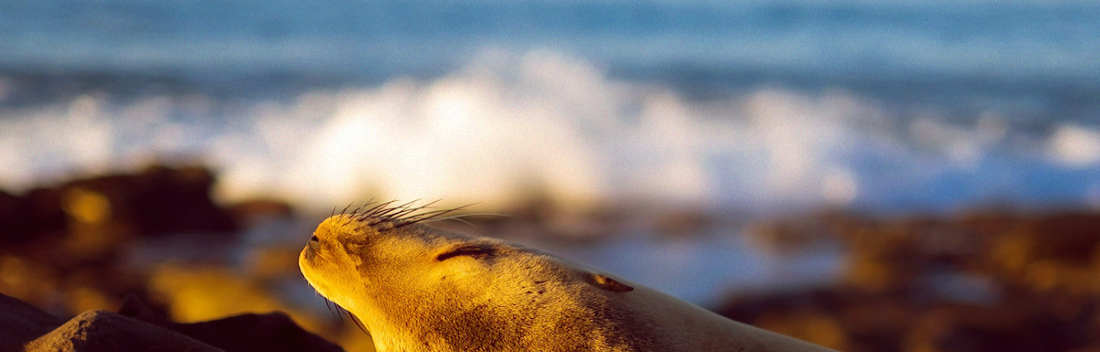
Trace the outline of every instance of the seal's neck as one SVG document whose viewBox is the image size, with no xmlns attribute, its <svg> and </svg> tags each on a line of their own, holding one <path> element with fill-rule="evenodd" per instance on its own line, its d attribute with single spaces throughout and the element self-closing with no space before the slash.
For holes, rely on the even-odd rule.
<svg viewBox="0 0 1100 352">
<path fill-rule="evenodd" d="M 465 302 L 453 304 L 441 304 L 429 310 L 412 308 L 373 315 L 375 319 L 361 319 L 370 333 L 378 351 L 440 352 L 485 350 L 488 346 L 495 350 L 507 351 L 512 350 L 525 350 L 522 345 L 523 335 L 521 325 L 531 324 L 531 317 L 519 312 L 512 312 L 485 302 L 479 303 Z M 354 312 L 357 316 L 366 318 L 371 316 Z"/>
</svg>

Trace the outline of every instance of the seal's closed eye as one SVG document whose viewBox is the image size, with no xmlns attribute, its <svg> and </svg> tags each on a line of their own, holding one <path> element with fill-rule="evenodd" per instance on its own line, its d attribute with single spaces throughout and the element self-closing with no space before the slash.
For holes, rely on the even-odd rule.
<svg viewBox="0 0 1100 352">
<path fill-rule="evenodd" d="M 470 256 L 474 258 L 483 258 L 495 254 L 494 249 L 486 245 L 472 244 L 467 244 L 454 247 L 444 251 L 436 256 L 436 261 L 441 261 L 458 256 Z"/>
</svg>

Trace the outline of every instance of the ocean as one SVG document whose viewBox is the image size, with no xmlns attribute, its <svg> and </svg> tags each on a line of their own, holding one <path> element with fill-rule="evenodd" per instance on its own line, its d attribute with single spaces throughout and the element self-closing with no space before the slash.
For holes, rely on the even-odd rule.
<svg viewBox="0 0 1100 352">
<path fill-rule="evenodd" d="M 219 170 L 218 196 L 226 200 L 275 195 L 318 210 L 363 198 L 438 199 L 500 209 L 534 193 L 570 205 L 641 202 L 712 209 L 748 209 L 766 212 L 837 206 L 879 212 L 950 211 L 987 205 L 1032 208 L 1100 205 L 1100 3 L 1085 1 L 404 1 L 45 1 L 0 2 L 0 166 L 0 189 L 16 192 L 74 175 L 137 167 L 152 160 L 199 159 Z"/>
</svg>

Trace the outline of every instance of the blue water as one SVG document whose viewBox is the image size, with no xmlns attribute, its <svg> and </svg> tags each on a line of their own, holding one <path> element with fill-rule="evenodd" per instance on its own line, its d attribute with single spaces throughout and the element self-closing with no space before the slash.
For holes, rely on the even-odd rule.
<svg viewBox="0 0 1100 352">
<path fill-rule="evenodd" d="M 579 55 L 621 76 L 674 83 L 683 89 L 700 91 L 774 83 L 808 89 L 844 88 L 893 100 L 915 99 L 974 108 L 995 106 L 1037 118 L 1095 118 L 1100 82 L 1100 3 L 1065 1 L 861 2 L 857 1 L 715 2 L 683 1 L 643 2 L 594 1 L 329 1 L 304 3 L 295 1 L 29 1 L 0 3 L 0 63 L 10 74 L 98 74 L 104 80 L 157 79 L 239 86 L 235 78 L 260 76 L 287 85 L 376 81 L 402 74 L 433 75 L 457 67 L 486 46 L 518 51 L 547 47 Z M 1069 116 L 1040 116 L 1053 109 Z"/>
<path fill-rule="evenodd" d="M 455 173 L 475 155 L 506 161 L 504 167 L 486 166 L 495 182 L 554 173 L 529 164 L 558 161 L 556 156 L 532 150 L 544 143 L 568 145 L 563 163 L 582 169 L 576 181 L 535 180 L 565 198 L 656 198 L 724 205 L 763 207 L 837 202 L 870 208 L 939 209 L 1003 202 L 1031 205 L 1100 204 L 1100 3 L 1085 1 L 784 1 L 436 1 L 25 1 L 0 3 L 0 141 L 10 152 L 0 159 L 17 170 L 0 173 L 0 188 L 20 189 L 44 177 L 91 169 L 148 154 L 203 154 L 230 173 L 230 197 L 269 187 L 302 188 L 318 183 L 341 189 L 392 189 L 395 196 L 422 195 L 412 190 L 475 201 L 477 197 L 418 178 L 421 174 Z M 454 112 L 423 112 L 439 105 L 406 106 L 408 99 L 451 103 L 432 89 L 451 86 L 487 119 L 464 121 L 469 126 L 503 126 L 515 115 L 529 116 L 561 133 L 516 149 L 505 131 L 478 136 L 484 142 L 442 157 L 441 168 L 424 170 L 411 165 L 370 180 L 302 180 L 303 175 L 271 177 L 276 171 L 325 169 L 332 173 L 374 173 L 385 156 L 367 156 L 355 167 L 300 161 L 335 149 L 379 148 L 346 140 L 330 142 L 334 130 L 373 132 L 386 114 L 400 114 L 396 121 L 434 121 Z M 686 133 L 651 133 L 638 121 L 686 106 Z M 80 126 L 91 134 L 74 133 L 45 142 L 62 126 Z M 303 144 L 272 142 L 289 134 L 280 129 L 296 129 Z M 672 179 L 668 190 L 646 193 L 664 178 Z M 470 132 L 440 129 L 434 137 Z M 318 203 L 342 200 L 323 195 Z"/>
</svg>

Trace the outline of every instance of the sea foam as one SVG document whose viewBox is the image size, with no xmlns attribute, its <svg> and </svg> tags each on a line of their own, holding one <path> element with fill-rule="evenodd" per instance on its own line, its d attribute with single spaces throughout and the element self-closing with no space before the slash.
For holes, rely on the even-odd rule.
<svg viewBox="0 0 1100 352">
<path fill-rule="evenodd" d="M 570 206 L 636 201 L 711 208 L 788 209 L 794 207 L 837 206 L 946 209 L 1004 199 L 1026 204 L 1094 202 L 1100 193 L 1100 128 L 1086 124 L 1062 123 L 1045 132 L 1026 131 L 993 113 L 960 119 L 931 113 L 903 116 L 872 101 L 842 90 L 810 93 L 767 87 L 705 100 L 688 98 L 663 85 L 618 79 L 583 59 L 547 49 L 518 53 L 488 51 L 452 72 L 431 79 L 393 78 L 376 85 L 312 90 L 288 100 L 226 100 L 194 94 L 152 96 L 126 100 L 93 93 L 45 105 L 4 109 L 0 115 L 0 186 L 15 191 L 72 174 L 131 168 L 164 156 L 193 155 L 215 165 L 222 172 L 217 195 L 226 201 L 272 194 L 318 209 L 367 198 L 443 199 L 452 204 L 475 202 L 487 209 L 506 207 L 535 195 Z"/>
</svg>

